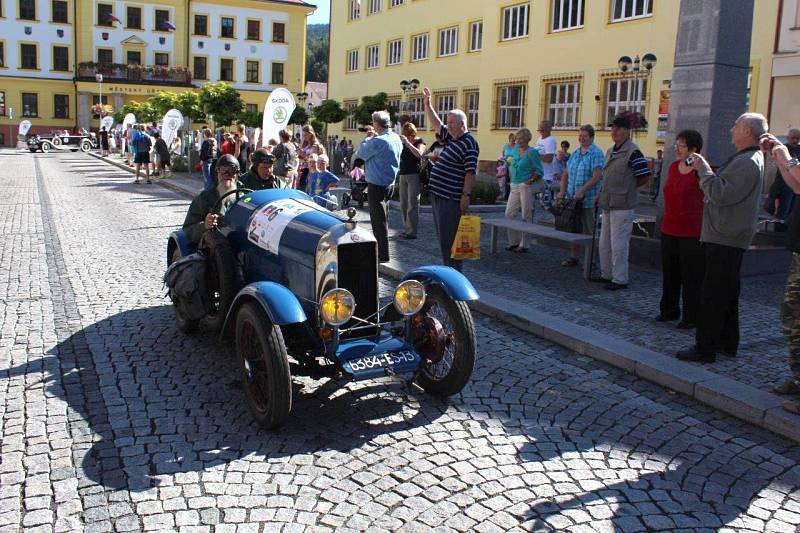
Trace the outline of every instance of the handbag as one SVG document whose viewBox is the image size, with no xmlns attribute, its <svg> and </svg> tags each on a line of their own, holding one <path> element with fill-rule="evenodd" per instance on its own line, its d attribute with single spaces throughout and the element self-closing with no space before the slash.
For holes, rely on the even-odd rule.
<svg viewBox="0 0 800 533">
<path fill-rule="evenodd" d="M 458 229 L 451 248 L 451 258 L 458 260 L 475 260 L 480 259 L 480 217 L 472 215 L 461 215 L 459 222 Z"/>
<path fill-rule="evenodd" d="M 563 199 L 551 206 L 550 211 L 555 216 L 555 229 L 561 231 L 572 233 L 582 233 L 582 201 L 577 201 L 573 198 L 568 199 Z"/>
</svg>

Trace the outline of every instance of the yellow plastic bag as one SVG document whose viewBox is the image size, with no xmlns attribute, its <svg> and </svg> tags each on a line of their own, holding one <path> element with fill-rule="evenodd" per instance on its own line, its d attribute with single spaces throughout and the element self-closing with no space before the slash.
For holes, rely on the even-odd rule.
<svg viewBox="0 0 800 533">
<path fill-rule="evenodd" d="M 451 258 L 458 260 L 473 260 L 480 259 L 480 216 L 461 215 L 456 235 L 451 248 Z"/>
</svg>

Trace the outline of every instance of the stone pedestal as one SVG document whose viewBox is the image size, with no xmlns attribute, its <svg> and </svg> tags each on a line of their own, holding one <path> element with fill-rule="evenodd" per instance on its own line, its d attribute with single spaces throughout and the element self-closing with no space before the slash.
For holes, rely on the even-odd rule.
<svg viewBox="0 0 800 533">
<path fill-rule="evenodd" d="M 91 108 L 91 102 L 89 93 L 85 92 L 78 92 L 76 100 L 77 100 L 77 124 L 79 129 L 83 128 L 87 130 L 90 130 Z"/>
</svg>

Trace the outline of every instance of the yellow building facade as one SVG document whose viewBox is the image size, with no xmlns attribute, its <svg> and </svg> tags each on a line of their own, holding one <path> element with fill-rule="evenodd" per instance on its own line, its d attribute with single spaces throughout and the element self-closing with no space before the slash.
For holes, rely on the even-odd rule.
<svg viewBox="0 0 800 533">
<path fill-rule="evenodd" d="M 302 91 L 305 84 L 306 19 L 315 7 L 300 0 L 0 0 L 0 145 L 15 144 L 19 121 L 31 120 L 33 133 L 47 133 L 54 129 L 98 128 L 99 117 L 91 114 L 91 106 L 101 101 L 117 109 L 129 101 L 143 101 L 159 91 L 194 91 L 205 83 L 223 81 L 237 87 L 249 111 L 261 110 L 270 91 L 278 87 L 285 87 L 294 92 Z"/>
<path fill-rule="evenodd" d="M 649 127 L 636 133 L 636 139 L 648 156 L 653 156 L 665 139 L 680 1 L 667 0 L 332 0 L 329 96 L 351 108 L 364 96 L 384 92 L 411 116 L 429 142 L 432 136 L 422 110 L 421 87 L 428 86 L 433 93 L 433 106 L 442 114 L 453 107 L 465 110 L 471 128 L 481 147 L 481 160 L 496 160 L 509 134 L 522 126 L 535 130 L 540 119 L 552 120 L 556 138 L 577 145 L 577 130 L 581 124 L 592 124 L 597 130 L 596 142 L 605 149 L 611 145 L 608 123 L 617 112 L 636 109 L 645 115 Z M 770 88 L 770 63 L 773 49 L 778 1 L 755 1 L 751 51 L 750 110 L 767 113 Z M 649 52 L 658 58 L 651 72 L 641 66 L 638 73 L 623 73 L 618 66 L 620 56 L 642 57 Z M 329 129 L 331 133 L 358 140 L 357 125 L 350 119 Z M 419 90 L 402 93 L 400 81 L 419 79 Z"/>
</svg>

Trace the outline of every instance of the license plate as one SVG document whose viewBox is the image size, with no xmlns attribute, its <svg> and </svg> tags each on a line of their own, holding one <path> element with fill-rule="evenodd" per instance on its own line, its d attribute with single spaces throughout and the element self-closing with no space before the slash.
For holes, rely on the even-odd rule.
<svg viewBox="0 0 800 533">
<path fill-rule="evenodd" d="M 417 359 L 412 351 L 405 350 L 403 351 L 391 352 L 367 356 L 348 361 L 344 363 L 344 368 L 354 373 L 369 370 L 384 368 L 388 368 L 408 362 L 415 362 Z"/>
</svg>

